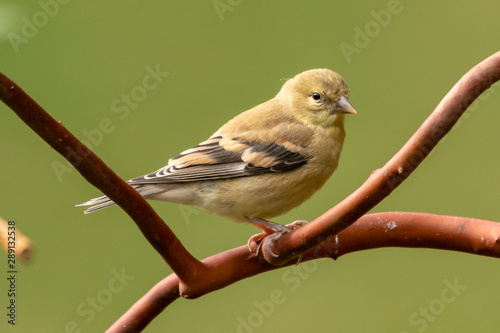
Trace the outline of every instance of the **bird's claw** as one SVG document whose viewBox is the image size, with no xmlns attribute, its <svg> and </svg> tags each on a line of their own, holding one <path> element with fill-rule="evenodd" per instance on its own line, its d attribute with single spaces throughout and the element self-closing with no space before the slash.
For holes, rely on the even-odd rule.
<svg viewBox="0 0 500 333">
<path fill-rule="evenodd" d="M 284 226 L 279 224 L 278 223 L 279 227 L 274 226 L 268 229 L 264 232 L 254 235 L 250 237 L 247 243 L 248 248 L 250 252 L 255 252 L 259 257 L 262 252 L 263 239 L 266 237 L 271 237 L 270 241 L 276 240 L 285 234 L 295 230 L 307 224 L 307 221 L 302 220 L 298 220 Z M 277 254 L 273 253 L 269 247 L 268 242 L 266 245 L 266 250 L 271 256 L 275 257 L 279 256 Z M 303 255 L 300 255 L 297 264 L 301 261 Z"/>
</svg>

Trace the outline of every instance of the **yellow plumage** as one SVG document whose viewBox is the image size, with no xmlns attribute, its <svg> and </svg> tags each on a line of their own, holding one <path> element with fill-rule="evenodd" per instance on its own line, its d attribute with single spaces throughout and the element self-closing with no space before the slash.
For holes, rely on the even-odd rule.
<svg viewBox="0 0 500 333">
<path fill-rule="evenodd" d="M 168 165 L 150 174 L 130 180 L 129 183 L 148 199 L 161 200 L 184 204 L 193 204 L 213 213 L 239 221 L 247 221 L 273 228 L 265 220 L 285 213 L 302 203 L 323 186 L 337 167 L 345 135 L 343 124 L 344 114 L 356 113 L 348 101 L 349 89 L 339 74 L 327 69 L 315 69 L 304 72 L 285 82 L 279 93 L 272 99 L 236 116 L 222 127 L 207 140 L 171 159 Z M 91 212 L 114 204 L 104 196 L 89 201 L 81 205 L 96 205 L 85 212 Z"/>
</svg>

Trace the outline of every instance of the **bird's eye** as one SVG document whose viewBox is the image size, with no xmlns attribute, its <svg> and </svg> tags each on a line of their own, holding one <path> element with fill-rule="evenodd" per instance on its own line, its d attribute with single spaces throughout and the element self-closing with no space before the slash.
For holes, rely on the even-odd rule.
<svg viewBox="0 0 500 333">
<path fill-rule="evenodd" d="M 313 92 L 312 96 L 313 100 L 317 100 L 316 101 L 320 100 L 321 96 L 320 93 L 316 92 Z"/>
</svg>

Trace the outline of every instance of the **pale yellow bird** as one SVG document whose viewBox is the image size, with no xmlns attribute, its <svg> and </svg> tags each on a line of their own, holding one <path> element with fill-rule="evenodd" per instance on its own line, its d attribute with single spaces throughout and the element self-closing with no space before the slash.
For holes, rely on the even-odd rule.
<svg viewBox="0 0 500 333">
<path fill-rule="evenodd" d="M 152 173 L 128 181 L 145 199 L 162 200 L 180 204 L 195 205 L 208 211 L 240 222 L 244 221 L 252 223 L 268 233 L 276 231 L 286 232 L 286 227 L 267 220 L 289 211 L 301 204 L 323 186 L 337 167 L 345 135 L 344 126 L 344 115 L 357 113 L 348 101 L 349 92 L 348 87 L 340 75 L 328 69 L 313 69 L 301 73 L 286 81 L 277 95 L 268 101 L 238 115 L 225 124 L 207 140 L 169 160 L 168 165 Z M 107 196 L 101 196 L 79 205 L 96 205 L 87 209 L 84 213 L 90 213 L 114 204 Z"/>
</svg>

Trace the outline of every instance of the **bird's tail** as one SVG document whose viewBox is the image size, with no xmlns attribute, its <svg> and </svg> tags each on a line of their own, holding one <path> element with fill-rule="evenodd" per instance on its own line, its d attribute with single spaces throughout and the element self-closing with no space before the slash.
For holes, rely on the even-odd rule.
<svg viewBox="0 0 500 333">
<path fill-rule="evenodd" d="M 75 206 L 92 206 L 85 210 L 83 214 L 88 214 L 102 209 L 111 206 L 116 203 L 110 199 L 106 195 L 94 198 L 84 203 L 78 204 Z M 141 185 L 132 185 L 133 188 L 138 191 L 138 193 L 147 198 L 149 196 L 160 193 L 165 191 L 166 189 L 155 186 Z"/>
<path fill-rule="evenodd" d="M 86 202 L 79 204 L 75 205 L 78 206 L 87 206 L 94 205 L 84 211 L 84 214 L 88 214 L 96 211 L 110 206 L 115 204 L 115 202 L 111 200 L 106 196 L 102 196 L 100 197 L 94 198 Z"/>
</svg>

